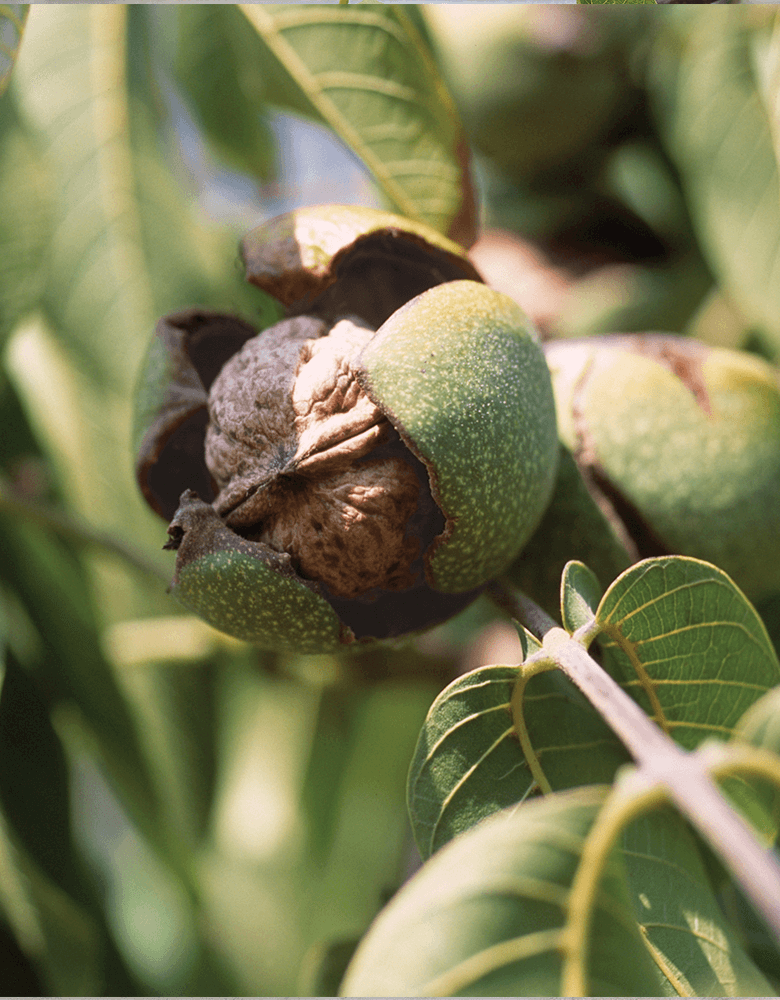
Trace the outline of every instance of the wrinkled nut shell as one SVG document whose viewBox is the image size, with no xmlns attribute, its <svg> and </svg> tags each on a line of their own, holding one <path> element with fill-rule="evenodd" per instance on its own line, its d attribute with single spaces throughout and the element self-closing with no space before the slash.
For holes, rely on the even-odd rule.
<svg viewBox="0 0 780 1000">
<path fill-rule="evenodd" d="M 209 395 L 210 423 L 206 435 L 205 462 L 221 489 L 213 505 L 231 528 L 276 550 L 289 553 L 302 576 L 322 583 L 333 596 L 348 598 L 361 596 L 376 588 L 403 590 L 417 583 L 413 565 L 421 553 L 421 540 L 408 534 L 408 527 L 419 505 L 421 486 L 410 455 L 375 451 L 392 436 L 390 426 L 378 406 L 370 400 L 356 379 L 355 360 L 376 332 L 344 319 L 330 330 L 318 320 L 302 317 L 284 321 L 248 342 L 223 368 Z"/>
</svg>

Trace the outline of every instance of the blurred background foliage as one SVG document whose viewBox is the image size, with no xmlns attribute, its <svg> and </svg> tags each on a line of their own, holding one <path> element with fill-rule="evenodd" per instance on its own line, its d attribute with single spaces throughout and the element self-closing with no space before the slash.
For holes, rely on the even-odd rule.
<svg viewBox="0 0 780 1000">
<path fill-rule="evenodd" d="M 481 662 L 518 660 L 517 642 L 483 602 L 415 644 L 354 658 L 273 656 L 234 642 L 184 613 L 165 593 L 173 558 L 161 550 L 166 528 L 144 505 L 133 482 L 130 428 L 134 379 L 157 316 L 194 303 L 240 313 L 261 326 L 274 320 L 278 308 L 242 282 L 236 247 L 241 233 L 291 206 L 330 201 L 382 205 L 420 215 L 465 239 L 474 227 L 457 149 L 462 127 L 471 145 L 481 233 L 472 253 L 489 282 L 513 295 L 549 337 L 632 330 L 670 330 L 780 358 L 779 33 L 775 11 L 746 7 L 713 16 L 688 8 L 581 11 L 569 6 L 460 5 L 390 8 L 258 5 L 252 14 L 232 5 L 0 5 L 0 257 L 0 640 L 4 669 L 0 706 L 0 979 L 4 994 L 286 995 L 334 989 L 351 944 L 416 863 L 404 807 L 405 776 L 430 700 L 450 677 Z M 394 39 L 382 65 L 387 91 L 367 86 L 337 106 L 332 92 L 303 85 L 338 69 L 377 71 L 377 34 Z M 388 169 L 412 152 L 380 145 L 405 93 L 407 134 L 426 138 L 422 179 Z M 761 610 L 778 639 L 779 598 Z"/>
</svg>

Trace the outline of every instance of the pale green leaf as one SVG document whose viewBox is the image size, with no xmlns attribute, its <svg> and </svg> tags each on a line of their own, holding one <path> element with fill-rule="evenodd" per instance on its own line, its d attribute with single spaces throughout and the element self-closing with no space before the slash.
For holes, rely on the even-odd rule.
<svg viewBox="0 0 780 1000">
<path fill-rule="evenodd" d="M 751 604 L 725 573 L 710 564 L 687 557 L 674 556 L 644 560 L 626 571 L 612 584 L 599 605 L 597 619 L 603 631 L 599 641 L 607 656 L 607 668 L 661 727 L 686 748 L 694 748 L 706 737 L 730 738 L 742 714 L 767 691 L 780 682 L 780 665 L 762 622 Z"/>
<path fill-rule="evenodd" d="M 736 729 L 736 734 L 739 738 L 759 747 L 780 755 L 780 687 L 775 687 L 752 705 L 740 720 Z"/>
<path fill-rule="evenodd" d="M 160 106 L 147 58 L 148 11 L 142 6 L 106 4 L 38 6 L 29 21 L 16 73 L 22 111 L 39 139 L 54 181 L 54 228 L 46 263 L 47 311 L 70 348 L 92 371 L 127 384 L 134 380 L 145 344 L 159 315 L 193 301 L 214 302 L 215 283 L 227 272 L 237 290 L 241 283 L 234 270 L 235 249 L 199 224 L 181 186 L 176 183 L 162 154 L 155 113 Z"/>
<path fill-rule="evenodd" d="M 0 96 L 4 92 L 10 79 L 19 49 L 29 9 L 29 4 L 0 4 Z"/>
<path fill-rule="evenodd" d="M 36 308 L 45 290 L 45 271 L 40 263 L 45 260 L 51 236 L 51 226 L 53 178 L 39 156 L 35 141 L 19 115 L 14 87 L 0 99 L 0 342 L 4 341 L 19 321 Z"/>
<path fill-rule="evenodd" d="M 735 746 L 741 764 L 736 764 L 722 783 L 725 790 L 750 822 L 763 833 L 768 843 L 776 842 L 780 824 L 780 780 L 768 777 L 759 766 L 754 771 L 751 767 L 751 752 L 745 744 L 773 754 L 777 757 L 776 773 L 780 777 L 780 687 L 775 687 L 752 705 L 739 721 L 736 728 L 734 744 L 730 744 L 730 749 Z"/>
<path fill-rule="evenodd" d="M 591 788 L 549 796 L 495 816 L 455 840 L 426 863 L 380 915 L 359 946 L 341 988 L 343 996 L 442 995 L 554 996 L 562 994 L 562 930 L 568 914 L 569 892 L 585 839 L 606 795 L 605 789 Z M 579 956 L 585 967 L 590 995 L 624 996 L 657 995 L 657 979 L 632 917 L 621 865 L 613 858 L 602 881 L 597 906 L 593 909 L 588 955 Z"/>
<path fill-rule="evenodd" d="M 270 102 L 302 112 L 329 126 L 368 168 L 394 211 L 429 224 L 463 242 L 470 243 L 471 222 L 463 223 L 471 198 L 463 155 L 463 136 L 456 111 L 425 42 L 400 4 L 367 9 L 350 6 L 246 4 L 239 5 L 261 39 L 266 70 L 266 97 Z"/>
<path fill-rule="evenodd" d="M 212 149 L 230 166 L 265 182 L 273 179 L 275 162 L 274 139 L 265 120 L 267 112 L 263 97 L 262 63 L 254 58 L 250 42 L 253 34 L 249 25 L 232 4 L 180 4 L 177 8 L 177 43 L 176 76 L 183 89 L 185 99 L 191 102 L 199 123 Z"/>
<path fill-rule="evenodd" d="M 780 180 L 773 140 L 777 125 L 771 121 L 777 110 L 776 74 L 768 64 L 760 65 L 766 38 L 755 30 L 755 23 L 767 24 L 767 17 L 746 18 L 742 10 L 696 21 L 696 30 L 686 33 L 674 81 L 662 73 L 657 94 L 661 125 L 681 175 L 703 252 L 729 297 L 733 298 L 749 322 L 760 326 L 780 350 L 780 247 L 777 236 L 780 226 Z M 769 59 L 774 58 L 775 46 L 769 51 Z"/>
</svg>

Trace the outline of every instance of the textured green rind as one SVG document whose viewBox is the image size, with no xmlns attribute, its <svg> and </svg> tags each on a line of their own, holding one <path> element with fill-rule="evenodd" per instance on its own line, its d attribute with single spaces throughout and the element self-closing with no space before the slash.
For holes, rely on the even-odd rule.
<svg viewBox="0 0 780 1000">
<path fill-rule="evenodd" d="M 170 591 L 182 604 L 216 628 L 242 640 L 253 642 L 265 648 L 310 653 L 330 652 L 353 640 L 352 633 L 342 625 L 330 605 L 294 574 L 288 558 L 259 543 L 244 539 L 230 530 L 211 507 L 190 490 L 183 493 L 169 529 L 172 544 L 177 550 L 176 568 Z"/>
<path fill-rule="evenodd" d="M 430 471 L 434 495 L 449 521 L 444 538 L 428 559 L 432 585 L 448 593 L 476 588 L 506 568 L 534 530 L 544 511 L 554 484 L 558 452 L 554 402 L 547 364 L 525 316 L 510 298 L 479 283 L 463 280 L 432 287 L 397 311 L 381 328 L 361 356 L 361 382 Z"/>
<path fill-rule="evenodd" d="M 622 345 L 557 344 L 548 354 L 558 403 L 561 439 L 572 449 L 584 448 L 619 494 L 635 509 L 667 551 L 701 558 L 724 569 L 753 601 L 780 591 L 780 383 L 777 370 L 759 358 L 723 349 L 705 350 L 695 364 L 695 376 L 707 400 L 705 405 L 676 374 L 652 358 L 626 350 Z"/>
<path fill-rule="evenodd" d="M 342 629 L 338 617 L 326 602 L 310 589 L 294 579 L 284 577 L 264 562 L 237 550 L 209 553 L 181 567 L 170 591 L 182 604 L 214 627 L 239 639 L 255 643 L 267 649 L 291 650 L 301 653 L 327 653 L 342 647 Z"/>
</svg>

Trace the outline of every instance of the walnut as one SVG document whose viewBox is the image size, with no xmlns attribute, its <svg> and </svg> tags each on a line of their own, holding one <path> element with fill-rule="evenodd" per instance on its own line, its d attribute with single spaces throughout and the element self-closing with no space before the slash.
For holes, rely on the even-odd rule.
<svg viewBox="0 0 780 1000">
<path fill-rule="evenodd" d="M 319 581 L 337 597 L 356 597 L 377 589 L 402 590 L 413 586 L 420 571 L 412 566 L 421 554 L 420 540 L 411 533 L 411 523 L 420 503 L 421 480 L 412 457 L 377 406 L 359 384 L 354 363 L 363 347 L 373 338 L 375 331 L 346 318 L 328 330 L 326 323 L 306 316 L 284 320 L 249 341 L 224 365 L 209 392 L 209 421 L 205 443 L 206 465 L 220 488 L 213 507 L 232 530 L 290 555 L 297 571 L 305 578 Z"/>
</svg>

